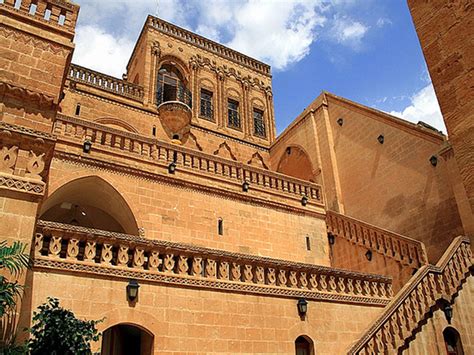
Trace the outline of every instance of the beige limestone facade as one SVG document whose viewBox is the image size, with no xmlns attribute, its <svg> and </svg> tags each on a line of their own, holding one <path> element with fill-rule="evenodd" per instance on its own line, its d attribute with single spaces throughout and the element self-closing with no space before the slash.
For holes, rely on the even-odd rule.
<svg viewBox="0 0 474 355">
<path fill-rule="evenodd" d="M 31 324 L 32 312 L 49 297 L 57 297 L 62 305 L 84 319 L 105 319 L 99 326 L 102 336 L 92 349 L 100 354 L 345 354 L 474 354 L 472 251 L 469 237 L 473 230 L 469 156 L 461 146 L 467 131 L 454 129 L 455 141 L 421 123 L 413 124 L 323 91 L 277 138 L 276 134 L 270 66 L 151 15 L 147 18 L 122 79 L 116 78 L 71 63 L 78 6 L 66 0 L 4 0 L 0 5 L 0 238 L 9 242 L 20 240 L 30 247 L 33 266 L 20 281 L 27 285 L 16 311 L 1 320 L 1 342 L 25 339 L 21 329 Z M 126 286 L 138 284 L 138 297 L 132 297 Z M 450 111 L 443 111 L 450 129 Z"/>
</svg>

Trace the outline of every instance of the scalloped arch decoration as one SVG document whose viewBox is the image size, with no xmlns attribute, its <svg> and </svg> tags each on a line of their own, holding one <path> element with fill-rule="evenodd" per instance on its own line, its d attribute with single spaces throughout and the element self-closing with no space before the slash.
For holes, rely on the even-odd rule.
<svg viewBox="0 0 474 355">
<path fill-rule="evenodd" d="M 129 123 L 117 118 L 111 117 L 102 117 L 104 118 L 99 118 L 94 121 L 96 123 L 108 126 L 113 126 L 111 127 L 116 128 L 130 132 L 137 133 L 139 133 L 137 129 L 130 124 Z"/>
</svg>

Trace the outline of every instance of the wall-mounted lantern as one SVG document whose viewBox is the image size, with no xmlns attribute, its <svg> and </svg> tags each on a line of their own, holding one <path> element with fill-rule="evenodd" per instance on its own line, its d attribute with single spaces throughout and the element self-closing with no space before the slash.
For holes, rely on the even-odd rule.
<svg viewBox="0 0 474 355">
<path fill-rule="evenodd" d="M 343 118 L 340 118 L 336 121 L 338 125 L 342 127 L 344 122 Z"/>
<path fill-rule="evenodd" d="M 453 314 L 453 309 L 450 303 L 446 302 L 445 302 L 443 310 L 444 313 L 448 324 L 451 324 L 451 322 Z"/>
<path fill-rule="evenodd" d="M 430 157 L 430 160 L 429 160 L 432 166 L 436 167 L 438 162 L 438 158 L 437 157 L 433 155 L 433 156 Z"/>
<path fill-rule="evenodd" d="M 302 195 L 301 202 L 302 206 L 306 206 L 308 202 L 308 197 L 304 195 L 303 197 Z"/>
<path fill-rule="evenodd" d="M 297 304 L 298 312 L 301 316 L 305 316 L 307 312 L 308 304 L 307 300 L 303 298 L 302 298 L 298 300 Z"/>
<path fill-rule="evenodd" d="M 373 254 L 371 250 L 367 250 L 367 253 L 366 251 L 365 255 L 368 261 L 371 261 L 373 256 Z"/>
<path fill-rule="evenodd" d="M 137 281 L 138 280 L 132 279 L 131 279 L 126 287 L 127 297 L 128 300 L 132 302 L 136 300 L 138 296 L 138 290 L 140 286 Z"/>
<path fill-rule="evenodd" d="M 384 135 L 380 134 L 382 135 L 379 135 L 377 139 L 380 144 L 383 144 L 384 142 Z"/>
<path fill-rule="evenodd" d="M 328 241 L 330 245 L 334 245 L 335 243 L 335 236 L 330 232 L 328 232 Z"/>
<path fill-rule="evenodd" d="M 83 147 L 83 152 L 85 153 L 89 153 L 91 149 L 92 145 L 91 141 L 90 140 L 86 140 L 85 142 L 84 140 Z"/>
<path fill-rule="evenodd" d="M 176 170 L 176 164 L 173 160 L 169 165 L 168 167 L 168 171 L 170 174 L 174 174 Z"/>
<path fill-rule="evenodd" d="M 242 191 L 244 192 L 248 192 L 249 190 L 250 184 L 246 181 L 245 180 L 242 184 Z"/>
</svg>

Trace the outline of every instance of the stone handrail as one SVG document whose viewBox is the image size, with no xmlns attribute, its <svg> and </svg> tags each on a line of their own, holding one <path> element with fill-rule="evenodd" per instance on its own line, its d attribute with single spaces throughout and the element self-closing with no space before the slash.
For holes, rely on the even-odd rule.
<svg viewBox="0 0 474 355">
<path fill-rule="evenodd" d="M 85 120 L 58 114 L 54 126 L 53 133 L 59 137 L 64 136 L 74 138 L 81 142 L 87 139 L 92 142 L 93 147 L 102 146 L 127 153 L 159 163 L 168 164 L 174 161 L 178 169 L 182 169 L 200 174 L 222 178 L 241 184 L 244 180 L 249 182 L 251 187 L 256 186 L 268 191 L 272 191 L 301 199 L 305 195 L 308 199 L 308 203 L 314 203 L 322 204 L 321 187 L 317 184 L 287 176 L 282 174 L 204 153 L 195 150 L 145 137 L 140 135 L 111 128 Z"/>
<path fill-rule="evenodd" d="M 395 353 L 402 346 L 433 306 L 442 298 L 450 302 L 454 294 L 458 292 L 462 282 L 469 275 L 472 264 L 472 256 L 469 239 L 465 237 L 456 237 L 448 248 L 436 266 L 432 265 L 424 265 L 399 292 L 386 308 L 383 313 L 355 344 L 349 349 L 348 354 L 372 354 Z"/>
<path fill-rule="evenodd" d="M 235 62 L 250 68 L 268 76 L 270 75 L 270 66 L 257 60 L 210 40 L 158 18 L 149 15 L 148 20 L 148 25 L 159 31 L 199 47 Z"/>
<path fill-rule="evenodd" d="M 91 70 L 75 64 L 71 64 L 69 68 L 68 78 L 72 81 L 82 83 L 119 95 L 141 102 L 143 101 L 144 93 L 143 87 L 114 77 Z"/>
<path fill-rule="evenodd" d="M 402 264 L 417 268 L 427 263 L 427 255 L 423 243 L 417 240 L 409 238 L 387 230 L 385 230 L 359 220 L 346 216 L 333 211 L 327 211 L 326 220 L 328 232 L 336 236 L 344 238 L 353 243 L 367 248 L 388 257 L 393 258 Z"/>
<path fill-rule="evenodd" d="M 79 6 L 70 2 L 62 0 L 22 0 L 18 2 L 15 0 L 5 0 L 0 4 L 0 8 L 4 6 L 21 14 L 29 16 L 35 19 L 48 24 L 65 30 L 70 32 L 74 32 L 78 14 Z"/>
<path fill-rule="evenodd" d="M 134 278 L 170 284 L 221 289 L 238 292 L 246 292 L 287 297 L 304 297 L 310 299 L 360 303 L 378 305 L 386 305 L 392 295 L 391 279 L 383 276 L 353 272 L 332 268 L 225 251 L 172 242 L 152 240 L 142 237 L 38 220 L 34 243 L 34 266 L 39 268 L 64 269 L 81 272 L 112 275 L 124 278 Z"/>
</svg>

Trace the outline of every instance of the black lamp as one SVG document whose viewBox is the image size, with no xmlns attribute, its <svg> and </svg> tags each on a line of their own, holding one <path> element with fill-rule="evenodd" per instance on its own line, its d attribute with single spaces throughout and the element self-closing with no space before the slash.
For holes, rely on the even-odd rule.
<svg viewBox="0 0 474 355">
<path fill-rule="evenodd" d="M 446 302 L 444 306 L 443 311 L 445 315 L 446 319 L 449 324 L 451 324 L 451 320 L 453 315 L 453 310 L 452 305 Z"/>
<path fill-rule="evenodd" d="M 306 315 L 308 306 L 308 302 L 303 298 L 302 298 L 298 300 L 297 306 L 299 314 L 302 316 Z"/>
<path fill-rule="evenodd" d="M 432 166 L 436 167 L 438 162 L 438 158 L 437 157 L 433 155 L 433 156 L 430 157 L 430 162 Z"/>
<path fill-rule="evenodd" d="M 140 286 L 139 285 L 136 279 L 131 279 L 126 287 L 127 295 L 128 300 L 132 302 L 135 301 L 138 296 L 138 290 Z"/>
<path fill-rule="evenodd" d="M 173 160 L 169 165 L 168 167 L 168 171 L 170 174 L 174 174 L 176 170 L 176 164 Z"/>
<path fill-rule="evenodd" d="M 84 140 L 83 147 L 83 152 L 85 153 L 89 153 L 91 149 L 92 145 L 91 141 L 90 140 L 86 140 L 85 142 Z"/>
<path fill-rule="evenodd" d="M 335 243 L 335 236 L 330 232 L 328 232 L 328 241 L 330 245 L 334 245 Z"/>
<path fill-rule="evenodd" d="M 342 126 L 344 122 L 343 118 L 339 118 L 337 121 L 337 124 L 340 126 Z"/>
<path fill-rule="evenodd" d="M 366 251 L 365 255 L 368 261 L 371 261 L 372 259 L 372 252 L 371 250 L 367 250 L 367 253 Z"/>
<path fill-rule="evenodd" d="M 302 206 L 306 206 L 308 202 L 308 197 L 304 195 L 303 197 L 302 195 L 301 202 Z"/>
<path fill-rule="evenodd" d="M 242 189 L 244 192 L 248 192 L 250 185 L 247 181 L 244 181 L 242 184 Z"/>
<path fill-rule="evenodd" d="M 379 135 L 377 139 L 380 144 L 383 144 L 384 142 L 384 135 L 380 134 L 382 135 Z"/>
</svg>

